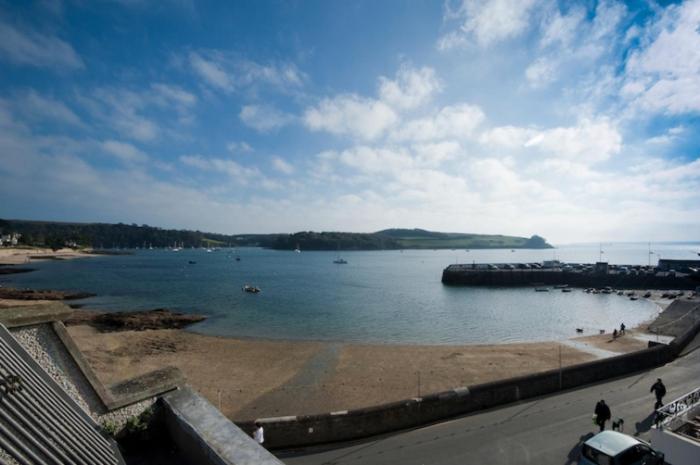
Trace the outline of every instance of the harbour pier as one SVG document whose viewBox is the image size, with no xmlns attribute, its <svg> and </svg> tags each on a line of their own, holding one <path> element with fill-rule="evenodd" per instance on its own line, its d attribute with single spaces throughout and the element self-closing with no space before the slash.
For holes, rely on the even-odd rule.
<svg viewBox="0 0 700 465">
<path fill-rule="evenodd" d="M 556 261 L 539 263 L 499 264 L 452 264 L 444 269 L 442 275 L 442 283 L 446 285 L 489 286 L 567 286 L 584 288 L 645 289 L 694 290 L 700 286 L 700 260 L 691 261 L 685 260 L 682 267 L 678 270 L 670 268 L 667 259 L 663 266 L 613 265 L 603 262 L 592 264 L 569 264 Z"/>
</svg>

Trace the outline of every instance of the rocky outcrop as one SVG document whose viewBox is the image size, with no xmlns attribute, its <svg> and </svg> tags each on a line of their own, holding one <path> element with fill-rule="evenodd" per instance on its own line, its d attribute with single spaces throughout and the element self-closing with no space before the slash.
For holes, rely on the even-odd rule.
<svg viewBox="0 0 700 465">
<path fill-rule="evenodd" d="M 206 319 L 204 315 L 188 314 L 174 312 L 168 309 L 155 309 L 147 311 L 123 312 L 105 313 L 86 310 L 75 310 L 71 316 L 63 322 L 67 325 L 90 325 L 102 332 L 131 331 L 138 331 L 154 329 L 179 329 Z"/>
<path fill-rule="evenodd" d="M 25 300 L 70 300 L 81 299 L 95 296 L 95 294 L 84 292 L 49 290 L 19 289 L 15 288 L 0 288 L 0 299 Z"/>
</svg>

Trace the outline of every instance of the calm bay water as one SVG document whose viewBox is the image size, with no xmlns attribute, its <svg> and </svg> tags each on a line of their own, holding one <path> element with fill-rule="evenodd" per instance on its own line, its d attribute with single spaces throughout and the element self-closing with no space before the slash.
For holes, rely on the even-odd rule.
<svg viewBox="0 0 700 465">
<path fill-rule="evenodd" d="M 622 322 L 631 327 L 656 315 L 659 307 L 644 300 L 634 301 L 615 295 L 590 295 L 581 291 L 538 293 L 531 289 L 444 287 L 440 281 L 443 268 L 452 263 L 490 262 L 499 263 L 533 262 L 556 258 L 568 262 L 595 262 L 600 256 L 598 244 L 564 246 L 548 250 L 472 250 L 343 252 L 347 265 L 334 264 L 337 253 L 304 251 L 300 253 L 253 248 L 223 249 L 210 253 L 203 250 L 161 251 L 140 250 L 125 256 L 107 256 L 69 261 L 36 263 L 37 272 L 2 277 L 1 283 L 10 286 L 89 291 L 99 296 L 81 301 L 88 307 L 111 311 L 165 307 L 180 311 L 206 314 L 210 319 L 189 328 L 201 333 L 235 337 L 413 344 L 496 343 L 560 339 L 575 336 L 575 328 L 584 328 L 588 334 L 601 329 L 611 330 Z M 646 265 L 650 258 L 647 244 L 603 244 L 603 258 L 611 263 Z M 659 258 L 696 258 L 697 245 L 652 245 L 652 264 Z M 241 287 L 247 283 L 261 287 L 259 295 L 242 292 Z M 242 261 L 235 261 L 236 252 Z"/>
</svg>

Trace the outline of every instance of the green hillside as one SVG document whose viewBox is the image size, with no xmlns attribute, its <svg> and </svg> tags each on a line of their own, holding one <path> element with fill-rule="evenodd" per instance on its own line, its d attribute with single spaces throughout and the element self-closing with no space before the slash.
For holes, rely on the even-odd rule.
<svg viewBox="0 0 700 465">
<path fill-rule="evenodd" d="M 76 247 L 110 248 L 167 247 L 177 245 L 182 247 L 239 246 L 257 246 L 281 250 L 292 250 L 298 247 L 304 250 L 384 250 L 407 249 L 437 249 L 522 248 L 551 248 L 539 235 L 528 238 L 510 236 L 436 232 L 419 229 L 389 229 L 373 233 L 323 232 L 308 231 L 291 234 L 248 234 L 230 235 L 197 231 L 164 229 L 147 225 L 125 224 L 52 222 L 44 221 L 6 220 L 0 219 L 0 234 L 21 233 L 20 244 L 25 245 L 58 248 L 68 245 Z"/>
</svg>

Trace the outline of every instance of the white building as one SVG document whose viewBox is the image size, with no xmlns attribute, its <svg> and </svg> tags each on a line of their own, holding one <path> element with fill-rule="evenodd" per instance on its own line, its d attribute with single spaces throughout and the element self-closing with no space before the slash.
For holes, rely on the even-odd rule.
<svg viewBox="0 0 700 465">
<path fill-rule="evenodd" d="M 665 462 L 671 465 L 698 465 L 700 461 L 700 387 L 665 405 L 657 411 L 664 419 L 651 429 L 651 442 L 653 447 L 665 454 Z"/>
</svg>

